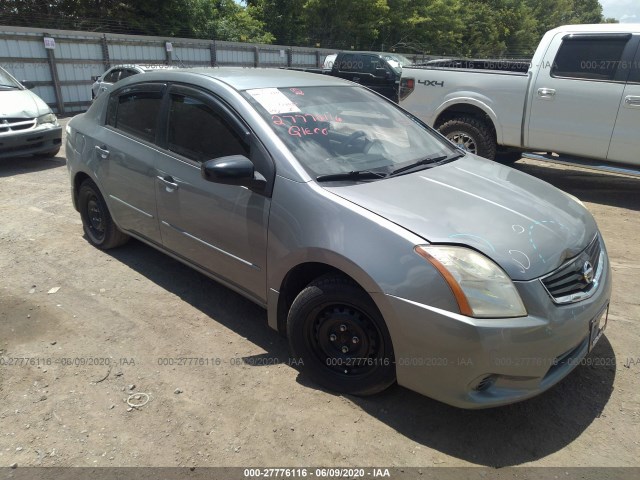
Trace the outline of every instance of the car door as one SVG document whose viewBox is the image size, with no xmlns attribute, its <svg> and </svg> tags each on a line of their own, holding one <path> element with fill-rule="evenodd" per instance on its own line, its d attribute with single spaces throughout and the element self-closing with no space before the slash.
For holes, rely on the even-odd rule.
<svg viewBox="0 0 640 480">
<path fill-rule="evenodd" d="M 374 54 L 361 54 L 363 78 L 362 76 L 360 83 L 365 86 L 388 98 L 397 102 L 398 98 L 397 92 L 398 88 L 396 84 L 395 76 L 389 64 L 379 56 Z"/>
<path fill-rule="evenodd" d="M 632 62 L 628 62 L 631 71 L 620 103 L 619 110 L 607 158 L 609 161 L 618 162 L 635 165 L 640 165 L 640 134 L 640 47 L 638 47 L 635 58 Z M 640 40 L 640 36 L 636 36 L 636 39 Z"/>
<path fill-rule="evenodd" d="M 233 112 L 217 98 L 203 91 L 185 86 L 173 85 L 166 98 L 167 122 L 165 143 L 166 151 L 159 157 L 156 186 L 161 233 L 165 248 L 203 269 L 226 283 L 251 295 L 261 302 L 266 302 L 266 258 L 268 218 L 270 206 L 269 190 L 254 191 L 246 187 L 219 184 L 203 179 L 200 166 L 207 160 L 233 155 L 244 155 L 252 160 L 258 172 L 273 182 L 273 165 L 265 150 Z"/>
<path fill-rule="evenodd" d="M 628 71 L 619 67 L 632 36 L 624 34 L 558 34 L 551 42 L 541 64 L 538 68 L 533 90 L 531 94 L 527 147 L 540 150 L 602 159 L 606 157 Z"/>
<path fill-rule="evenodd" d="M 139 84 L 116 91 L 110 94 L 104 128 L 97 128 L 92 140 L 90 155 L 94 156 L 93 162 L 95 173 L 112 215 L 120 227 L 157 244 L 161 243 L 155 196 L 155 164 L 159 149 L 155 144 L 157 135 L 163 94 L 166 88 L 166 84 Z"/>
</svg>

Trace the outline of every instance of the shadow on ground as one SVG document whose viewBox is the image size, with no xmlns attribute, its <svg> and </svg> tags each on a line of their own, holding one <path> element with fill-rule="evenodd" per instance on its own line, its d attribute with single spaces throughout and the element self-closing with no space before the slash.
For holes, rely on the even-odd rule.
<svg viewBox="0 0 640 480">
<path fill-rule="evenodd" d="M 366 412 L 408 438 L 424 446 L 474 464 L 495 467 L 514 466 L 542 458 L 562 449 L 578 437 L 603 410 L 612 392 L 616 369 L 615 355 L 607 339 L 603 337 L 588 359 L 606 359 L 606 367 L 581 365 L 563 381 L 546 393 L 528 401 L 496 409 L 469 411 L 453 408 L 398 386 L 376 396 L 367 398 L 349 397 L 352 401 Z M 268 352 L 260 361 L 247 363 L 255 365 L 267 365 L 273 361 L 283 363 L 288 360 L 287 341 L 267 326 L 265 311 L 239 295 L 150 247 L 135 240 L 123 247 L 109 251 L 112 256 L 210 317 Z M 308 388 L 319 388 L 300 373 L 298 382 Z"/>
<path fill-rule="evenodd" d="M 640 196 L 637 192 L 640 188 L 640 178 L 626 177 L 602 172 L 590 171 L 582 169 L 567 169 L 559 168 L 553 164 L 545 165 L 541 163 L 524 163 L 520 161 L 510 166 L 516 169 L 541 179 L 577 197 L 583 201 L 619 207 L 634 210 L 640 210 Z"/>
<path fill-rule="evenodd" d="M 66 160 L 63 154 L 59 153 L 55 158 L 49 158 L 38 156 L 15 157 L 0 159 L 0 178 L 7 177 L 62 167 L 66 166 Z"/>
</svg>

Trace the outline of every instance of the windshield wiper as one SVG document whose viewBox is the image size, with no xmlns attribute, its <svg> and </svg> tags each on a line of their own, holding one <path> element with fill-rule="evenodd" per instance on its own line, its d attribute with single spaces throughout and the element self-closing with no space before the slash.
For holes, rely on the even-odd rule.
<svg viewBox="0 0 640 480">
<path fill-rule="evenodd" d="M 385 178 L 389 175 L 387 173 L 371 171 L 372 170 L 361 170 L 359 171 L 353 171 L 322 175 L 319 176 L 315 179 L 319 182 L 333 181 L 346 180 L 360 180 Z"/>
<path fill-rule="evenodd" d="M 397 169 L 392 172 L 389 176 L 395 176 L 417 168 L 422 166 L 429 165 L 432 167 L 442 164 L 444 161 L 448 161 L 453 160 L 459 158 L 465 154 L 460 152 L 449 155 L 445 155 L 439 156 L 427 157 L 414 163 Z"/>
<path fill-rule="evenodd" d="M 5 88 L 19 89 L 20 87 L 14 85 L 4 84 L 0 84 L 0 88 L 4 87 Z"/>
</svg>

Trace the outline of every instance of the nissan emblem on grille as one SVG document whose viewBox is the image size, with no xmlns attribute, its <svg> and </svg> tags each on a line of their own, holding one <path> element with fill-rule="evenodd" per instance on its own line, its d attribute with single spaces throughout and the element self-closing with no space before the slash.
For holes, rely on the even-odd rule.
<svg viewBox="0 0 640 480">
<path fill-rule="evenodd" d="M 591 284 L 593 282 L 594 278 L 594 269 L 592 265 L 588 260 L 584 264 L 582 269 L 582 273 L 583 277 L 587 284 Z"/>
</svg>

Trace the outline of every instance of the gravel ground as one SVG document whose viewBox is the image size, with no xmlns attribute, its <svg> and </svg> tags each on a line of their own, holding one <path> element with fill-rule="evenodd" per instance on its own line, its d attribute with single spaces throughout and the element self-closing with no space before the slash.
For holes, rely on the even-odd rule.
<svg viewBox="0 0 640 480">
<path fill-rule="evenodd" d="M 640 466 L 640 339 L 638 282 L 640 271 L 640 180 L 523 160 L 514 165 L 579 197 L 596 217 L 607 245 L 614 272 L 614 290 L 606 333 L 585 363 L 549 392 L 526 402 L 492 410 L 466 411 L 450 407 L 396 386 L 380 395 L 366 398 L 338 396 L 315 387 L 288 360 L 286 341 L 266 325 L 266 312 L 227 289 L 138 241 L 106 253 L 93 248 L 83 237 L 80 218 L 71 203 L 63 150 L 56 159 L 28 158 L 0 160 L 0 358 L 32 358 L 30 364 L 0 366 L 0 466 L 210 466 L 545 466 Z M 220 359 L 218 365 L 165 365 L 168 357 Z M 126 402 L 143 405 L 132 409 Z"/>
</svg>

